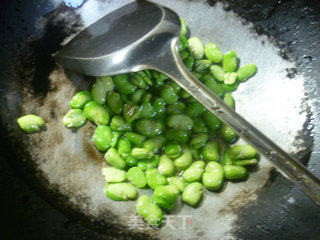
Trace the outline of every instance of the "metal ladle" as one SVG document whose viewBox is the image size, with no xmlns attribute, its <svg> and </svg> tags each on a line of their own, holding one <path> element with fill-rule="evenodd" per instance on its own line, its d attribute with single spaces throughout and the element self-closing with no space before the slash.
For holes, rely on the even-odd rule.
<svg viewBox="0 0 320 240">
<path fill-rule="evenodd" d="M 220 119 L 232 128 L 245 140 L 253 146 L 276 166 L 284 176 L 295 184 L 316 203 L 320 206 L 320 180 L 294 158 L 288 154 L 233 110 L 192 75 L 185 67 L 181 60 L 177 49 L 180 33 L 180 21 L 178 15 L 173 11 L 165 7 L 146 1 L 135 1 L 103 17 L 81 32 L 68 43 L 56 56 L 58 62 L 67 68 L 86 75 L 95 76 L 105 76 L 133 72 L 145 69 L 155 69 L 167 75 L 171 78 Z"/>
</svg>

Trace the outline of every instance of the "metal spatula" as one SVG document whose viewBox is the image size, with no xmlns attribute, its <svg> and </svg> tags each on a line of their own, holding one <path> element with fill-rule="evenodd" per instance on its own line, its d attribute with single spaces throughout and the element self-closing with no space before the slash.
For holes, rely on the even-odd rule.
<svg viewBox="0 0 320 240">
<path fill-rule="evenodd" d="M 105 76 L 137 71 L 145 69 L 155 69 L 167 75 L 175 81 L 210 111 L 236 131 L 241 137 L 253 146 L 276 166 L 282 174 L 294 183 L 307 195 L 320 206 L 320 180 L 295 159 L 284 151 L 227 105 L 192 75 L 185 67 L 181 60 L 177 49 L 180 33 L 180 23 L 178 15 L 168 8 L 145 1 L 135 1 L 105 16 L 81 32 L 68 43 L 56 56 L 57 61 L 67 68 L 86 75 L 95 76 Z"/>
</svg>

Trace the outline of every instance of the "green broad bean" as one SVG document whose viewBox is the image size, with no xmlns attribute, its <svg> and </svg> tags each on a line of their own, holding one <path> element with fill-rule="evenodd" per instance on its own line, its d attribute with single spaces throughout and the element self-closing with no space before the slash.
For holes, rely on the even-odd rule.
<svg viewBox="0 0 320 240">
<path fill-rule="evenodd" d="M 145 72 L 146 71 L 139 71 L 135 73 L 137 74 L 143 79 L 146 84 L 152 86 L 153 84 L 152 80 L 150 78 Z"/>
<path fill-rule="evenodd" d="M 141 169 L 143 171 L 147 171 L 145 170 L 150 169 L 148 167 L 148 163 L 146 162 L 141 162 L 141 161 L 137 163 L 137 167 Z"/>
<path fill-rule="evenodd" d="M 124 154 L 128 154 L 131 153 L 132 149 L 131 142 L 126 138 L 122 138 L 118 140 L 117 146 L 117 150 L 120 155 Z"/>
<path fill-rule="evenodd" d="M 82 110 L 80 109 L 70 109 L 67 114 L 63 117 L 63 121 L 62 121 L 65 126 L 69 128 L 74 127 L 79 127 L 83 125 L 86 121 L 86 117 Z"/>
<path fill-rule="evenodd" d="M 245 166 L 256 165 L 258 162 L 256 158 L 252 158 L 254 159 L 237 160 L 234 160 L 234 165 L 239 166 Z"/>
<path fill-rule="evenodd" d="M 196 159 L 201 160 L 202 158 L 202 156 L 199 150 L 195 148 L 191 147 L 190 150 L 191 150 L 193 159 Z"/>
<path fill-rule="evenodd" d="M 184 34 L 183 35 L 187 34 L 187 26 L 182 18 L 180 18 L 181 29 L 180 34 Z"/>
<path fill-rule="evenodd" d="M 147 77 L 151 79 L 152 78 L 151 71 L 152 70 L 146 69 L 142 71 L 147 75 Z"/>
<path fill-rule="evenodd" d="M 246 64 L 238 69 L 237 74 L 237 80 L 241 82 L 243 82 L 247 80 L 256 74 L 257 70 L 257 68 L 255 64 Z"/>
<path fill-rule="evenodd" d="M 44 121 L 41 117 L 31 114 L 27 115 L 26 115 L 17 119 L 17 123 L 20 128 L 24 131 L 28 133 L 39 131 L 40 131 L 42 126 L 44 126 Z"/>
<path fill-rule="evenodd" d="M 212 43 L 210 43 L 205 46 L 205 54 L 206 58 L 210 60 L 211 62 L 216 63 L 216 64 L 221 62 L 223 57 L 223 55 L 219 48 L 214 44 Z"/>
<path fill-rule="evenodd" d="M 182 152 L 182 148 L 179 144 L 173 143 L 169 143 L 171 144 L 166 145 L 164 150 L 164 154 L 170 158 L 173 159 L 179 158 L 177 157 L 181 156 Z"/>
<path fill-rule="evenodd" d="M 109 123 L 110 117 L 108 112 L 103 106 L 98 103 L 94 101 L 90 101 L 85 105 L 84 110 L 83 110 L 87 119 L 95 123 L 95 125 L 106 125 Z"/>
<path fill-rule="evenodd" d="M 198 102 L 193 102 L 189 104 L 188 105 L 186 109 L 186 113 L 188 116 L 196 118 L 204 113 L 206 109 L 203 105 Z"/>
<path fill-rule="evenodd" d="M 121 94 L 120 97 L 121 101 L 125 104 L 129 102 L 130 102 L 130 98 L 129 100 L 128 95 L 125 95 Z"/>
<path fill-rule="evenodd" d="M 112 133 L 111 128 L 108 126 L 103 125 L 99 125 L 95 130 L 93 138 L 94 143 L 97 149 L 101 151 L 105 151 L 111 147 Z"/>
<path fill-rule="evenodd" d="M 166 110 L 165 101 L 161 98 L 156 98 L 153 103 L 153 109 L 154 109 L 156 113 L 155 117 L 159 119 L 160 118 L 164 116 Z"/>
<path fill-rule="evenodd" d="M 185 50 L 188 46 L 187 38 L 183 35 L 181 33 L 178 45 L 178 51 L 181 52 Z"/>
<path fill-rule="evenodd" d="M 231 143 L 235 142 L 238 138 L 238 136 L 236 132 L 231 128 L 227 125 L 223 123 L 222 124 L 220 131 L 220 135 L 223 140 L 227 143 Z"/>
<path fill-rule="evenodd" d="M 225 167 L 224 165 L 224 170 L 225 178 L 229 180 L 234 180 L 241 179 L 247 176 L 247 169 L 242 166 L 226 165 Z"/>
<path fill-rule="evenodd" d="M 221 84 L 222 89 L 226 92 L 231 92 L 235 91 L 238 87 L 239 86 L 239 82 L 237 80 L 235 83 L 231 84 Z"/>
<path fill-rule="evenodd" d="M 133 93 L 131 94 L 129 98 L 130 98 L 130 99 L 133 103 L 138 104 L 142 101 L 142 98 L 145 93 L 145 90 L 143 89 L 138 89 Z"/>
<path fill-rule="evenodd" d="M 113 80 L 115 87 L 120 94 L 124 94 L 125 95 L 134 93 L 137 88 L 137 86 L 133 85 L 129 80 L 129 78 L 127 74 L 121 74 L 113 77 Z"/>
<path fill-rule="evenodd" d="M 182 201 L 193 207 L 196 207 L 199 203 L 202 197 L 203 193 L 202 184 L 198 182 L 193 182 L 186 186 L 186 187 L 183 193 L 182 194 Z"/>
<path fill-rule="evenodd" d="M 107 95 L 107 103 L 111 110 L 118 115 L 120 115 L 122 111 L 123 105 L 122 100 L 121 102 L 120 94 L 116 92 L 112 92 Z"/>
<path fill-rule="evenodd" d="M 187 56 L 189 57 L 186 57 L 183 61 L 184 64 L 189 71 L 191 71 L 193 68 L 195 60 L 192 56 Z"/>
<path fill-rule="evenodd" d="M 140 147 L 144 144 L 143 143 L 146 139 L 146 137 L 142 135 L 132 132 L 126 132 L 125 135 L 128 140 L 133 144 L 138 147 Z"/>
<path fill-rule="evenodd" d="M 153 96 L 149 93 L 145 94 L 142 98 L 142 103 L 146 102 L 150 102 L 152 97 Z"/>
<path fill-rule="evenodd" d="M 233 161 L 231 151 L 230 153 L 230 149 L 227 149 L 223 151 L 220 161 L 221 165 L 225 166 L 228 165 L 233 165 Z"/>
<path fill-rule="evenodd" d="M 137 201 L 137 205 L 136 210 L 137 208 L 137 213 L 149 224 L 153 226 L 160 226 L 162 222 L 163 217 L 161 208 L 151 200 L 148 196 L 144 195 L 143 194 Z"/>
<path fill-rule="evenodd" d="M 202 183 L 205 188 L 209 190 L 218 190 L 222 188 L 224 177 L 224 167 L 217 162 L 213 161 L 208 163 L 205 170 L 205 171 L 202 176 Z"/>
<path fill-rule="evenodd" d="M 146 175 L 147 183 L 150 188 L 154 189 L 158 186 L 165 185 L 167 185 L 167 181 L 166 177 L 160 174 L 158 170 L 154 169 L 150 169 L 146 170 Z"/>
<path fill-rule="evenodd" d="M 69 106 L 72 108 L 76 108 L 76 109 L 80 108 L 82 109 L 85 105 L 87 103 L 92 100 L 92 98 L 89 91 L 81 91 L 77 93 L 76 93 L 69 102 Z"/>
<path fill-rule="evenodd" d="M 111 77 L 98 77 L 96 80 L 95 84 L 93 85 L 91 89 L 91 93 L 92 99 L 96 102 L 100 104 L 104 104 L 106 101 L 106 99 L 107 93 L 112 91 L 114 87 L 114 84 Z"/>
<path fill-rule="evenodd" d="M 184 114 L 173 114 L 169 116 L 168 115 L 166 123 L 169 128 L 185 130 L 191 130 L 193 126 L 193 120 L 188 116 Z"/>
<path fill-rule="evenodd" d="M 237 160 L 248 159 L 256 158 L 258 154 L 257 150 L 252 147 L 253 146 L 247 145 L 238 145 L 231 147 L 230 150 L 232 157 Z"/>
<path fill-rule="evenodd" d="M 204 45 L 201 40 L 197 37 L 190 37 L 192 38 L 188 39 L 188 47 L 189 51 L 194 58 L 197 59 L 202 59 L 204 55 Z"/>
<path fill-rule="evenodd" d="M 155 116 L 156 114 L 156 112 L 151 103 L 147 101 L 146 101 L 142 103 L 140 107 L 140 117 L 143 118 L 151 118 Z"/>
<path fill-rule="evenodd" d="M 103 108 L 105 108 L 105 109 L 108 113 L 110 117 L 113 117 L 115 114 L 109 107 L 107 104 L 102 104 Z"/>
<path fill-rule="evenodd" d="M 148 159 L 152 158 L 154 154 L 153 153 L 153 152 L 143 148 L 133 148 L 131 152 L 131 155 L 135 158 L 139 160 Z"/>
<path fill-rule="evenodd" d="M 160 97 L 168 104 L 173 104 L 178 101 L 178 96 L 176 92 L 174 91 L 173 87 L 169 85 L 165 85 L 161 90 L 160 93 Z"/>
<path fill-rule="evenodd" d="M 115 201 L 121 201 L 134 200 L 137 196 L 137 191 L 135 187 L 128 183 L 109 183 L 111 184 L 107 184 L 105 188 L 105 195 L 109 198 Z"/>
<path fill-rule="evenodd" d="M 235 52 L 233 51 L 229 51 L 223 55 L 223 58 L 222 62 L 223 68 L 225 72 L 235 72 L 237 70 L 238 64 L 238 59 Z"/>
<path fill-rule="evenodd" d="M 182 193 L 184 190 L 186 186 L 186 184 L 184 180 L 178 176 L 174 176 L 167 179 L 167 180 L 169 184 L 169 185 L 173 185 L 177 187 L 180 193 Z"/>
<path fill-rule="evenodd" d="M 222 97 L 225 91 L 223 85 L 216 82 L 217 81 L 213 78 L 211 79 L 209 79 L 204 81 L 204 85 L 209 88 L 212 92 L 216 94 L 217 96 Z M 204 79 L 203 77 L 202 79 Z"/>
<path fill-rule="evenodd" d="M 180 51 L 180 56 L 181 60 L 185 60 L 189 55 L 190 54 L 186 51 L 182 51 L 181 53 Z"/>
<path fill-rule="evenodd" d="M 225 72 L 223 68 L 217 65 L 212 65 L 210 69 L 211 71 L 211 73 L 215 79 L 221 82 L 224 82 L 225 80 Z"/>
<path fill-rule="evenodd" d="M 113 148 L 117 145 L 119 137 L 120 137 L 120 133 L 116 131 L 113 131 L 111 141 L 111 147 Z"/>
<path fill-rule="evenodd" d="M 204 122 L 205 122 L 207 127 L 208 127 L 212 134 L 215 134 L 220 130 L 222 122 L 218 119 L 215 115 L 208 111 L 205 111 L 203 115 Z"/>
<path fill-rule="evenodd" d="M 179 96 L 184 99 L 189 98 L 187 97 L 191 97 L 191 95 L 187 92 L 184 90 L 181 91 Z"/>
<path fill-rule="evenodd" d="M 118 153 L 116 149 L 114 148 L 110 148 L 106 153 L 104 156 L 105 160 L 112 166 L 119 169 L 124 169 L 126 167 L 126 163 L 121 157 Z"/>
<path fill-rule="evenodd" d="M 210 60 L 204 59 L 199 59 L 201 60 L 196 60 L 194 64 L 194 70 L 197 72 L 201 72 L 205 70 L 210 68 L 211 66 L 212 65 Z"/>
<path fill-rule="evenodd" d="M 144 142 L 143 147 L 144 148 L 150 151 L 155 153 L 159 152 L 165 143 L 166 142 L 166 138 L 165 137 L 160 135 L 161 136 L 156 136 L 147 140 Z"/>
<path fill-rule="evenodd" d="M 199 149 L 205 145 L 208 140 L 209 137 L 208 134 L 204 133 L 202 133 L 194 135 L 190 141 L 189 145 L 193 148 L 195 149 Z"/>
<path fill-rule="evenodd" d="M 137 166 L 138 162 L 133 156 L 130 155 L 126 157 L 125 160 L 127 166 L 129 167 L 133 167 Z"/>
<path fill-rule="evenodd" d="M 141 76 L 136 73 L 130 73 L 130 77 L 131 77 L 130 79 L 131 83 L 138 87 L 142 89 L 147 89 L 148 87 L 147 83 L 144 80 Z"/>
<path fill-rule="evenodd" d="M 202 155 L 204 160 L 208 162 L 213 161 L 218 161 L 219 159 L 219 146 L 217 142 L 208 142 L 202 149 Z"/>
<path fill-rule="evenodd" d="M 171 80 L 170 80 L 169 84 L 172 88 L 174 92 L 178 94 L 181 90 L 181 88 L 175 81 Z"/>
<path fill-rule="evenodd" d="M 174 114 L 183 113 L 186 107 L 184 103 L 180 101 L 177 101 L 176 103 L 168 105 L 166 109 L 166 114 Z"/>
<path fill-rule="evenodd" d="M 226 93 L 223 98 L 224 102 L 230 107 L 234 109 L 235 109 L 235 101 L 231 94 L 232 93 Z"/>
<path fill-rule="evenodd" d="M 158 165 L 160 160 L 160 156 L 158 155 L 154 155 L 151 159 L 145 160 L 144 161 L 146 164 L 146 169 L 152 169 L 157 168 Z"/>
<path fill-rule="evenodd" d="M 203 120 L 198 118 L 193 118 L 194 126 L 193 124 L 193 129 L 192 129 L 194 133 L 207 133 L 208 131 L 208 130 Z"/>
<path fill-rule="evenodd" d="M 183 144 L 185 144 L 189 142 L 190 134 L 188 131 L 180 129 L 168 129 L 167 131 L 166 129 L 165 135 L 168 141 L 173 142 L 177 142 Z"/>
<path fill-rule="evenodd" d="M 184 170 L 188 168 L 192 163 L 193 157 L 192 158 L 192 153 L 190 149 L 184 146 L 182 155 L 177 158 L 174 160 L 174 164 L 177 170 Z"/>
<path fill-rule="evenodd" d="M 193 163 L 192 164 L 192 165 L 185 170 L 182 175 L 183 179 L 188 183 L 191 183 L 196 181 L 200 181 L 203 173 L 204 173 L 205 166 L 205 162 L 201 161 L 197 161 Z"/>
<path fill-rule="evenodd" d="M 224 84 L 229 85 L 231 85 L 235 83 L 237 78 L 237 73 L 233 72 L 228 72 L 224 74 Z"/>
<path fill-rule="evenodd" d="M 129 169 L 126 176 L 127 176 L 127 180 L 131 182 L 132 184 L 133 185 L 139 188 L 143 188 L 147 185 L 147 181 L 145 173 L 140 168 L 136 167 L 133 167 Z"/>
<path fill-rule="evenodd" d="M 175 172 L 175 167 L 173 162 L 168 156 L 164 155 L 162 155 L 159 162 L 158 169 L 159 173 L 167 177 L 173 176 Z"/>
<path fill-rule="evenodd" d="M 157 120 L 147 119 L 139 119 L 136 123 L 135 127 L 136 127 L 137 132 L 147 137 L 153 137 L 162 133 L 164 129 L 163 123 Z"/>
<path fill-rule="evenodd" d="M 105 181 L 109 183 L 117 183 L 125 181 L 127 177 L 126 174 L 128 174 L 124 171 L 113 167 L 105 167 L 103 168 L 102 169 L 102 173 L 104 176 Z"/>
<path fill-rule="evenodd" d="M 121 116 L 117 115 L 113 117 L 110 124 L 111 129 L 118 131 L 130 131 L 131 129 L 131 124 L 125 121 Z"/>
<path fill-rule="evenodd" d="M 168 210 L 170 210 L 174 208 L 176 202 L 179 195 L 179 191 L 177 187 L 173 185 L 166 185 L 164 186 L 158 186 L 156 187 L 152 196 L 152 198 L 158 206 L 159 206 Z"/>
<path fill-rule="evenodd" d="M 123 107 L 123 116 L 128 123 L 132 123 L 132 122 L 140 117 L 140 108 L 138 106 L 131 102 L 127 102 Z"/>
<path fill-rule="evenodd" d="M 190 71 L 193 76 L 198 79 L 201 79 L 202 75 L 201 73 L 194 71 Z"/>
</svg>

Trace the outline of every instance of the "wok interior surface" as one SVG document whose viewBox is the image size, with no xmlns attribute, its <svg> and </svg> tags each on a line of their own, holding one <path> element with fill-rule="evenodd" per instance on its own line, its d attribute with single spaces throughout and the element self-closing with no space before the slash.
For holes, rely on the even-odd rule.
<svg viewBox="0 0 320 240">
<path fill-rule="evenodd" d="M 201 205 L 196 209 L 180 204 L 170 214 L 172 227 L 167 225 L 160 229 L 147 228 L 141 221 L 142 228 L 132 227 L 132 219 L 135 219 L 135 202 L 113 202 L 104 196 L 103 189 L 105 184 L 100 170 L 105 164 L 102 154 L 97 151 L 92 143 L 93 125 L 88 122 L 76 131 L 66 129 L 61 123 L 62 116 L 68 111 L 68 100 L 79 90 L 87 89 L 92 85 L 93 79 L 67 71 L 56 65 L 50 55 L 60 48 L 60 43 L 109 12 L 130 1 L 101 1 L 89 0 L 77 9 L 64 7 L 55 2 L 57 9 L 44 18 L 37 18 L 36 26 L 42 34 L 34 35 L 26 39 L 26 45 L 15 46 L 15 52 L 1 50 L 1 57 L 5 56 L 16 61 L 5 63 L 1 78 L 1 107 L 2 135 L 7 144 L 2 146 L 3 157 L 14 156 L 11 164 L 44 192 L 48 200 L 68 214 L 77 216 L 86 224 L 106 235 L 139 238 L 145 236 L 157 238 L 184 239 L 227 239 L 266 236 L 284 238 L 289 232 L 280 230 L 293 227 L 291 223 L 297 228 L 302 224 L 301 233 L 315 234 L 320 232 L 316 224 L 320 212 L 318 208 L 283 178 L 276 177 L 272 165 L 262 157 L 258 168 L 252 171 L 247 182 L 227 183 L 222 192 L 212 193 L 207 191 Z M 287 151 L 307 159 L 311 155 L 309 166 L 319 173 L 319 136 L 310 134 L 309 128 L 313 125 L 315 129 L 314 133 L 319 135 L 319 106 L 313 104 L 310 88 L 318 89 L 316 85 L 310 86 L 311 77 L 307 73 L 296 70 L 296 63 L 283 58 L 279 53 L 280 50 L 268 36 L 256 34 L 251 23 L 246 23 L 233 12 L 225 10 L 226 6 L 220 3 L 210 4 L 205 1 L 168 1 L 162 0 L 157 2 L 170 7 L 183 17 L 191 30 L 191 35 L 200 37 L 205 43 L 212 42 L 216 43 L 222 51 L 235 50 L 241 60 L 240 65 L 252 62 L 258 66 L 258 72 L 256 76 L 240 86 L 234 95 L 238 112 Z M 33 134 L 24 134 L 17 127 L 15 118 L 28 113 L 41 115 L 47 123 L 45 131 Z M 151 194 L 151 191 L 144 190 L 139 193 Z M 272 236 L 276 232 L 280 232 L 278 236 Z M 310 152 L 314 140 L 312 155 Z M 290 219 L 294 211 L 294 220 Z"/>
</svg>

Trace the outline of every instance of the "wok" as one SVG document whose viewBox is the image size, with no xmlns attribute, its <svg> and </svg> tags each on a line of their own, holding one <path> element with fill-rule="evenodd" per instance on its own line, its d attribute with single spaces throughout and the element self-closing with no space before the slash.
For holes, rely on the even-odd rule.
<svg viewBox="0 0 320 240">
<path fill-rule="evenodd" d="M 83 4 L 79 1 L 56 1 L 49 2 L 38 1 L 28 2 L 12 1 L 3 5 L 1 13 L 1 105 L 1 161 L 7 161 L 14 171 L 53 206 L 71 218 L 78 219 L 81 223 L 108 238 L 139 239 L 145 238 L 196 239 L 285 239 L 301 238 L 318 239 L 319 232 L 320 209 L 285 179 L 278 175 L 270 163 L 264 159 L 260 160 L 259 168 L 252 172 L 248 181 L 228 185 L 220 194 L 208 193 L 198 210 L 180 205 L 173 211 L 171 218 L 175 229 L 167 226 L 160 229 L 149 229 L 133 227 L 129 220 L 135 217 L 135 202 L 117 203 L 110 201 L 103 194 L 103 178 L 99 169 L 104 165 L 102 155 L 91 145 L 92 126 L 87 124 L 76 132 L 66 129 L 60 122 L 68 108 L 67 101 L 78 90 L 87 88 L 93 80 L 65 70 L 55 64 L 51 55 L 76 33 L 107 13 L 130 1 L 102 1 L 88 0 Z M 255 77 L 240 87 L 234 95 L 237 102 L 237 111 L 287 151 L 294 154 L 319 176 L 320 172 L 319 154 L 320 148 L 319 63 L 320 51 L 319 46 L 320 8 L 315 1 L 220 1 L 162 1 L 156 1 L 173 9 L 184 18 L 191 30 L 191 35 L 198 36 L 206 42 L 213 41 L 224 51 L 231 49 L 236 51 L 243 64 L 253 62 L 257 64 L 259 71 Z M 28 113 L 34 113 L 43 117 L 47 123 L 45 131 L 28 135 L 21 132 L 15 123 L 16 117 Z"/>
</svg>

